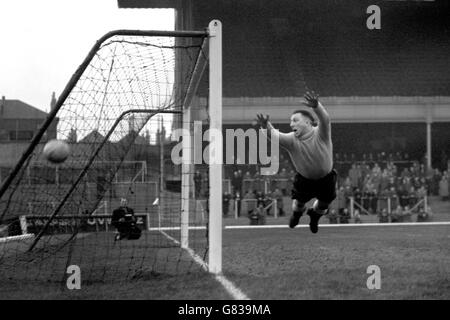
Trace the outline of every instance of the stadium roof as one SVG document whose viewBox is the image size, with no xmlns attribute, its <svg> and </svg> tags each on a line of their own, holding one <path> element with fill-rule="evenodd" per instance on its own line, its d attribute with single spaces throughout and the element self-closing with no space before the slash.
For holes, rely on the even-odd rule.
<svg viewBox="0 0 450 320">
<path fill-rule="evenodd" d="M 201 30 L 213 19 L 221 19 L 223 26 L 223 92 L 225 97 L 290 97 L 301 96 L 307 87 L 318 91 L 323 96 L 450 96 L 450 1 L 443 0 L 429 1 L 378 1 L 377 5 L 381 8 L 381 30 L 369 30 L 366 26 L 367 8 L 374 1 L 360 0 L 305 0 L 301 1 L 289 0 L 276 1 L 232 0 L 228 1 L 210 0 L 190 1 L 190 7 L 184 4 L 185 11 L 191 11 L 192 29 Z M 118 0 L 119 7 L 176 7 L 178 1 L 132 0 Z"/>
<path fill-rule="evenodd" d="M 48 114 L 26 103 L 19 100 L 2 99 L 0 102 L 0 119 L 45 119 Z"/>
</svg>

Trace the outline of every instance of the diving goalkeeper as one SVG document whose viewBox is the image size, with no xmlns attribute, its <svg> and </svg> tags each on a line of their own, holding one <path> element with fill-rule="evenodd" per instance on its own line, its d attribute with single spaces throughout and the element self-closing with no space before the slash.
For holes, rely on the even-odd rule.
<svg viewBox="0 0 450 320">
<path fill-rule="evenodd" d="M 282 133 L 275 129 L 269 121 L 269 116 L 257 115 L 257 122 L 263 129 L 267 129 L 268 136 L 277 135 L 280 145 L 288 151 L 292 162 L 297 172 L 293 182 L 292 197 L 293 214 L 290 218 L 289 227 L 294 229 L 305 212 L 310 218 L 309 226 L 312 233 L 318 233 L 318 223 L 321 217 L 327 213 L 329 205 L 336 197 L 336 186 L 337 174 L 333 167 L 333 161 L 332 157 L 333 151 L 331 133 L 330 117 L 314 92 L 307 92 L 304 96 L 305 100 L 304 105 L 312 109 L 318 119 L 318 123 L 316 127 L 313 115 L 307 110 L 297 110 L 292 113 L 290 120 L 291 133 Z M 306 209 L 306 203 L 315 197 L 312 208 Z"/>
</svg>

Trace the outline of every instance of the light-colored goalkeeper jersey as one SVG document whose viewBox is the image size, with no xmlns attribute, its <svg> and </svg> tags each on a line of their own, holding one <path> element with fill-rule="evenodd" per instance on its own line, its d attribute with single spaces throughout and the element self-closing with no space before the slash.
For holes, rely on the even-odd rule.
<svg viewBox="0 0 450 320">
<path fill-rule="evenodd" d="M 294 132 L 288 133 L 282 133 L 275 129 L 272 134 L 277 134 L 278 136 L 280 145 L 288 151 L 296 171 L 306 178 L 314 180 L 320 179 L 330 173 L 333 167 L 333 149 L 331 137 L 331 130 L 328 130 L 328 134 L 327 137 L 322 137 L 319 133 L 318 127 L 314 127 L 312 131 L 301 137 L 296 137 Z"/>
</svg>

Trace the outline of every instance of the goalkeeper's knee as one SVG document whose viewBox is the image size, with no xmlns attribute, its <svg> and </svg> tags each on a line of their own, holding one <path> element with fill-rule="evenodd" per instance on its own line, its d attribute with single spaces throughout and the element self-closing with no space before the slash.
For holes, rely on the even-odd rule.
<svg viewBox="0 0 450 320">
<path fill-rule="evenodd" d="M 324 215 L 327 213 L 329 205 L 330 204 L 316 199 L 313 205 L 313 207 L 314 211 L 320 214 Z"/>
<path fill-rule="evenodd" d="M 306 207 L 305 203 L 302 203 L 300 202 L 296 199 L 294 199 L 292 203 L 292 208 L 293 212 L 304 212 L 306 208 Z"/>
</svg>

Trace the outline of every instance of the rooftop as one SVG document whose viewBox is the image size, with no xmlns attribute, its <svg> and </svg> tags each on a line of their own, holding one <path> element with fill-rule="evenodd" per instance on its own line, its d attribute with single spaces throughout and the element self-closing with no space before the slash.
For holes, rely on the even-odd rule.
<svg viewBox="0 0 450 320">
<path fill-rule="evenodd" d="M 47 117 L 47 113 L 40 110 L 20 100 L 12 99 L 4 99 L 4 96 L 0 101 L 0 118 L 3 119 L 44 119 Z"/>
<path fill-rule="evenodd" d="M 314 89 L 324 96 L 450 96 L 450 2 L 445 0 L 427 1 L 380 1 L 376 4 L 381 8 L 381 30 L 369 30 L 366 26 L 367 8 L 374 1 L 360 0 L 337 1 L 333 0 L 286 0 L 278 1 L 232 0 L 228 1 L 210 0 L 192 0 L 193 29 L 202 31 L 211 19 L 221 19 L 223 26 L 223 93 L 225 97 L 293 97 L 303 95 L 306 88 Z M 164 7 L 163 2 L 151 0 L 118 0 L 120 7 Z M 176 6 L 178 1 L 168 1 L 166 7 Z"/>
</svg>

